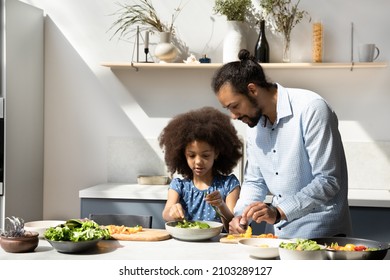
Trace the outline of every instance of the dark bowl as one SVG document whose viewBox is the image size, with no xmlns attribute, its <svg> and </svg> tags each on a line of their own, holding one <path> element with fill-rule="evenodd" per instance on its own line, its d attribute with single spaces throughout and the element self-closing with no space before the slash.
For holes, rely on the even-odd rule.
<svg viewBox="0 0 390 280">
<path fill-rule="evenodd" d="M 101 238 L 93 240 L 85 241 L 72 242 L 74 241 L 54 241 L 46 239 L 52 246 L 54 249 L 61 253 L 70 253 L 68 254 L 85 252 L 93 249 L 97 247 L 97 243 L 103 238 Z"/>
<path fill-rule="evenodd" d="M 4 236 L 0 238 L 0 244 L 4 251 L 11 253 L 22 253 L 33 252 L 38 245 L 39 241 L 39 237 L 38 239 L 39 233 L 37 232 L 26 232 L 25 236 L 19 237 L 4 237 Z"/>
<path fill-rule="evenodd" d="M 388 243 L 382 242 L 366 239 L 355 238 L 349 237 L 325 237 L 323 238 L 319 238 L 313 239 L 318 243 L 327 246 L 337 242 L 339 246 L 344 246 L 347 244 L 361 245 L 365 246 L 369 248 L 378 248 L 378 250 L 372 251 L 341 251 L 329 249 L 326 249 L 328 259 L 333 260 L 383 260 L 386 256 L 387 253 L 390 246 Z"/>
</svg>

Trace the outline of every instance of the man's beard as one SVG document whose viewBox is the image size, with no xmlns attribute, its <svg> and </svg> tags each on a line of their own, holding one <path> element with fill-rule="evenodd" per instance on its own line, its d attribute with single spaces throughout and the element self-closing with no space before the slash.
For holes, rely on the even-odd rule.
<svg viewBox="0 0 390 280">
<path fill-rule="evenodd" d="M 244 115 L 237 119 L 241 120 L 244 118 L 246 118 L 250 121 L 246 123 L 251 128 L 256 126 L 262 116 L 262 110 L 258 107 L 258 103 L 256 99 L 250 96 L 248 96 L 248 98 L 250 102 L 256 110 L 255 115 L 254 117 L 249 117 L 248 115 Z"/>
</svg>

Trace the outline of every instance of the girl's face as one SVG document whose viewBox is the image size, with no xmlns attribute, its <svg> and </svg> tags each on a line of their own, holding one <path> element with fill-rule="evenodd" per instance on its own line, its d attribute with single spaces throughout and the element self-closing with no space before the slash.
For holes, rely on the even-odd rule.
<svg viewBox="0 0 390 280">
<path fill-rule="evenodd" d="M 185 155 L 187 163 L 193 172 L 194 176 L 202 177 L 206 175 L 212 175 L 212 168 L 215 158 L 216 160 L 217 155 L 214 147 L 213 147 L 206 142 L 202 141 L 193 141 L 187 145 L 185 151 Z"/>
</svg>

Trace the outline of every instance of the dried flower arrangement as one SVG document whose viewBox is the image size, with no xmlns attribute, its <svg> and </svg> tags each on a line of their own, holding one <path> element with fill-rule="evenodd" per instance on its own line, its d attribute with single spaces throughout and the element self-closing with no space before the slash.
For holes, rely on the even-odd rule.
<svg viewBox="0 0 390 280">
<path fill-rule="evenodd" d="M 298 7 L 300 0 L 298 0 L 295 4 L 291 4 L 292 0 L 260 0 L 260 7 L 262 11 L 262 15 L 268 25 L 272 31 L 282 33 L 280 34 L 290 35 L 292 30 L 305 16 L 309 16 L 308 12 L 303 10 L 299 10 Z"/>
<path fill-rule="evenodd" d="M 124 4 L 120 3 L 115 3 L 120 6 L 120 9 L 116 11 L 113 15 L 118 16 L 118 18 L 111 26 L 110 30 L 115 29 L 113 36 L 125 37 L 129 32 L 133 32 L 137 28 L 134 26 L 140 25 L 142 29 L 147 29 L 151 31 L 164 32 L 169 32 L 174 33 L 174 25 L 175 21 L 179 15 L 184 5 L 180 2 L 179 6 L 175 8 L 171 18 L 170 22 L 164 22 L 160 17 L 153 5 L 151 0 L 133 0 L 132 3 L 128 3 Z"/>
</svg>

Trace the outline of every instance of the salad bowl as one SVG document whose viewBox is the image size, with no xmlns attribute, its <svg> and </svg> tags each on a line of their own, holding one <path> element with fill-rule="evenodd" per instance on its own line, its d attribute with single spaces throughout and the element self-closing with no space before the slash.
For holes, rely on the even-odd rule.
<svg viewBox="0 0 390 280">
<path fill-rule="evenodd" d="M 223 224 L 218 222 L 212 221 L 187 221 L 184 223 L 180 221 L 174 221 L 165 223 L 165 227 L 168 232 L 173 238 L 186 241 L 197 241 L 206 240 L 218 236 L 221 232 L 223 228 Z M 201 225 L 205 225 L 204 227 L 200 226 L 190 226 L 196 224 Z"/>
<path fill-rule="evenodd" d="M 97 248 L 97 245 L 100 240 L 102 240 L 102 238 L 92 240 L 84 241 L 80 241 L 76 242 L 72 241 L 59 241 L 47 240 L 52 246 L 55 250 L 61 253 L 67 253 L 71 254 L 74 253 L 78 253 L 90 251 L 95 248 Z"/>
</svg>

